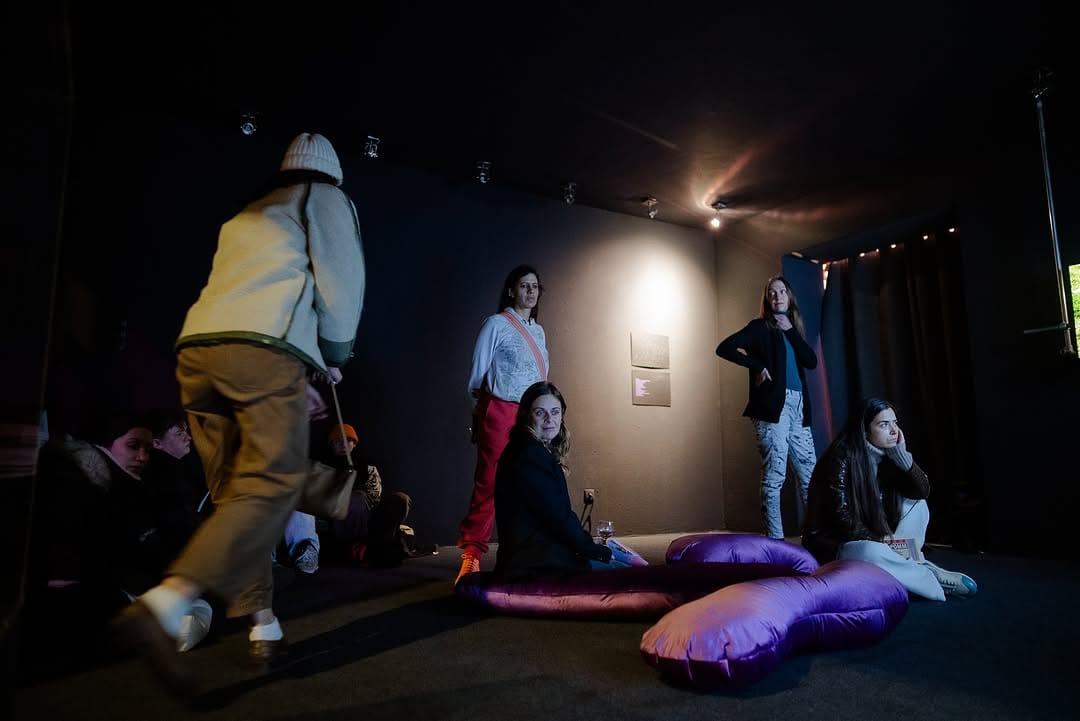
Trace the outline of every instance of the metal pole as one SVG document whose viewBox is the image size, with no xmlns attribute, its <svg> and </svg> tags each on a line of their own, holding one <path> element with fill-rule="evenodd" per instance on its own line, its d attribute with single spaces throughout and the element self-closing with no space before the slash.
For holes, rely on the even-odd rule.
<svg viewBox="0 0 1080 721">
<path fill-rule="evenodd" d="M 1065 294 L 1064 275 L 1062 266 L 1048 157 L 1044 116 L 1043 109 L 1044 105 L 1043 100 L 1049 89 L 1049 82 L 1052 72 L 1045 68 L 1039 70 L 1036 74 L 1033 92 L 1038 115 L 1039 130 L 1047 203 L 1056 273 L 1059 308 L 1062 321 L 1061 325 L 1037 330 L 1053 330 L 1064 328 L 1064 344 L 1062 354 L 1071 355 L 1075 354 L 1071 329 L 1072 325 Z"/>
</svg>

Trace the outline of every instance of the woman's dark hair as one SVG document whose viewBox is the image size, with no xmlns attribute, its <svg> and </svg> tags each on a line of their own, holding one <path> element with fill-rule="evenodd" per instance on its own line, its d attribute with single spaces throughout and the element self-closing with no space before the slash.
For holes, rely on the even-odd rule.
<svg viewBox="0 0 1080 721">
<path fill-rule="evenodd" d="M 120 438 L 136 428 L 151 429 L 151 421 L 146 414 L 124 409 L 110 409 L 99 416 L 89 436 L 89 440 L 98 445 L 107 448 Z"/>
<path fill-rule="evenodd" d="M 563 416 L 559 433 L 550 441 L 545 444 L 565 470 L 564 461 L 569 452 L 570 442 L 570 433 L 566 425 L 565 420 L 567 405 L 563 396 L 555 385 L 547 381 L 540 381 L 532 385 L 523 393 L 519 405 L 514 428 L 519 433 L 531 434 L 531 411 L 533 403 L 539 398 L 545 395 L 552 395 L 560 402 Z"/>
<path fill-rule="evenodd" d="M 769 278 L 765 284 L 762 296 L 760 318 L 764 319 L 771 328 L 777 328 L 775 320 L 769 303 L 768 294 L 770 287 L 774 282 L 779 281 L 783 283 L 788 293 L 789 305 L 787 315 L 792 324 L 805 339 L 805 330 L 795 293 L 789 282 L 783 276 L 777 275 Z"/>
<path fill-rule="evenodd" d="M 519 265 L 509 272 L 507 276 L 501 291 L 497 308 L 497 312 L 501 312 L 508 307 L 512 306 L 514 291 L 522 278 L 529 274 L 534 274 L 537 279 L 538 286 L 537 305 L 532 309 L 531 318 L 538 322 L 540 305 L 539 301 L 543 294 L 544 290 L 538 271 L 530 265 Z"/>
<path fill-rule="evenodd" d="M 849 417 L 844 427 L 831 448 L 832 452 L 845 454 L 848 462 L 848 481 L 847 486 L 852 513 L 876 536 L 883 537 L 892 532 L 875 474 L 871 467 L 869 433 L 870 424 L 877 415 L 886 409 L 895 409 L 891 403 L 877 398 L 867 398 L 862 401 L 859 406 Z"/>
</svg>

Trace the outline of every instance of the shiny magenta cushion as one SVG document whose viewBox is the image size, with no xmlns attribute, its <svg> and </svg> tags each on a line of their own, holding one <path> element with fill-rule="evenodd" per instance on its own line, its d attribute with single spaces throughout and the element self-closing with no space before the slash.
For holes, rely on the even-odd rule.
<svg viewBox="0 0 1080 721">
<path fill-rule="evenodd" d="M 671 611 L 644 634 L 639 648 L 648 663 L 658 668 L 663 677 L 674 684 L 706 690 L 746 687 L 766 675 L 792 653 L 836 650 L 873 644 L 888 635 L 904 616 L 908 606 L 908 593 L 902 585 L 887 572 L 867 562 L 843 560 L 827 563 L 811 575 L 760 579 L 731 585 Z"/>
<path fill-rule="evenodd" d="M 802 547 L 755 534 L 727 534 L 716 533 L 685 536 L 672 542 L 667 551 L 668 565 L 609 570 L 511 583 L 499 579 L 488 573 L 469 574 L 455 588 L 459 596 L 504 613 L 572 617 L 596 616 L 653 619 L 676 607 L 730 585 L 749 580 L 805 574 L 817 569 L 817 562 Z"/>
<path fill-rule="evenodd" d="M 765 563 L 683 563 L 670 566 L 651 565 L 516 582 L 503 581 L 486 572 L 468 574 L 454 588 L 459 596 L 502 613 L 537 616 L 642 618 L 653 619 L 685 603 L 702 597 L 720 588 L 748 580 L 790 575 L 800 573 L 787 566 Z"/>
<path fill-rule="evenodd" d="M 816 570 L 819 565 L 812 555 L 800 545 L 756 534 L 736 533 L 708 533 L 682 536 L 671 542 L 666 553 L 666 563 L 671 564 L 686 562 L 765 563 L 785 566 L 809 574 Z"/>
</svg>

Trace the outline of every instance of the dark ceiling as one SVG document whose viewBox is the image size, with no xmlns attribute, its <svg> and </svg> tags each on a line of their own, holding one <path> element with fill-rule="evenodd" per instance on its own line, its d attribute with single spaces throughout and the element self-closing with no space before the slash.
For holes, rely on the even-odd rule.
<svg viewBox="0 0 1080 721">
<path fill-rule="evenodd" d="M 190 122 L 239 126 L 242 112 L 256 112 L 259 132 L 287 138 L 300 129 L 322 130 L 345 153 L 360 155 L 367 135 L 380 137 L 380 160 L 468 179 L 478 160 L 490 160 L 492 183 L 559 199 L 566 181 L 576 182 L 578 204 L 645 216 L 645 196 L 657 198 L 657 220 L 702 228 L 712 216 L 711 202 L 725 200 L 724 231 L 770 254 L 781 254 L 949 204 L 958 177 L 997 131 L 999 118 L 1023 115 L 1037 144 L 1030 78 L 1037 66 L 1062 62 L 1064 26 L 1037 2 L 999 7 L 922 2 L 817 4 L 633 3 L 588 4 L 391 4 L 345 9 L 346 4 L 295 3 L 278 11 L 253 3 L 194 9 L 188 4 L 111 14 L 97 5 L 76 4 L 69 13 L 75 107 L 123 106 L 161 109 Z"/>
</svg>

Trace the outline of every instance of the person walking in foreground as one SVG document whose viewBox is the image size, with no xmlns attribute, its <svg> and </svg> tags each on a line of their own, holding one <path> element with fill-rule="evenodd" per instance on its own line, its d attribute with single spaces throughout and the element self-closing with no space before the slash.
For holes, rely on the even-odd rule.
<svg viewBox="0 0 1080 721">
<path fill-rule="evenodd" d="M 549 370 L 545 333 L 538 321 L 540 299 L 544 291 L 538 273 L 532 266 L 522 265 L 510 270 L 500 293 L 497 313 L 488 317 L 482 326 L 474 348 L 472 367 L 468 387 L 468 396 L 473 405 L 472 439 L 478 447 L 473 489 L 467 514 L 460 524 L 458 546 L 464 551 L 455 584 L 466 574 L 480 570 L 480 559 L 487 551 L 494 524 L 495 507 L 494 502 L 497 463 L 509 439 L 510 429 L 514 424 L 521 395 L 531 384 L 547 379 Z"/>
<path fill-rule="evenodd" d="M 789 460 L 797 475 L 799 501 L 805 509 L 808 487 L 816 459 L 811 427 L 811 408 L 806 389 L 805 371 L 817 368 L 817 356 L 805 340 L 802 320 L 797 301 L 788 281 L 779 275 L 768 280 L 763 293 L 759 318 L 752 320 L 741 330 L 724 339 L 717 347 L 716 355 L 749 370 L 749 400 L 743 414 L 753 421 L 762 465 L 761 496 L 762 516 L 767 535 L 775 540 L 784 538 L 780 499 Z"/>
<path fill-rule="evenodd" d="M 924 559 L 922 551 L 930 515 L 926 500 L 930 491 L 929 480 L 907 449 L 905 437 L 891 403 L 878 399 L 867 399 L 849 418 L 842 432 L 824 453 L 816 468 L 810 485 L 807 517 L 803 535 L 803 546 L 822 564 L 837 558 L 864 560 L 887 570 L 912 593 L 929 599 L 943 601 L 946 595 L 969 596 L 976 594 L 977 584 L 968 576 L 959 572 L 947 571 Z"/>
<path fill-rule="evenodd" d="M 222 226 L 210 276 L 197 301 L 189 310 L 179 338 L 177 375 L 195 446 L 202 460 L 215 509 L 169 568 L 163 581 L 122 611 L 113 622 L 120 640 L 140 652 L 161 681 L 177 696 L 188 697 L 194 692 L 194 677 L 177 654 L 175 641 L 181 619 L 206 589 L 229 601 L 228 616 L 250 616 L 249 654 L 254 663 L 265 664 L 283 649 L 284 633 L 273 611 L 271 553 L 298 501 L 309 471 L 309 418 L 326 413 L 326 404 L 309 382 L 308 373 L 323 374 L 333 383 L 342 380 L 339 369 L 350 356 L 361 312 L 365 281 L 365 269 L 356 212 L 350 198 L 339 188 L 344 174 L 333 146 L 323 135 L 303 133 L 291 142 L 271 187 Z"/>
</svg>

